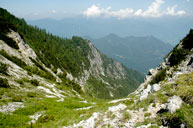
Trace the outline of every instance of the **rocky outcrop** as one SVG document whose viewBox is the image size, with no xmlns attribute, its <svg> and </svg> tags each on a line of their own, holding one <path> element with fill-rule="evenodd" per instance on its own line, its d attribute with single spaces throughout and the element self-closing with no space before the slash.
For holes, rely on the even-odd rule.
<svg viewBox="0 0 193 128">
<path fill-rule="evenodd" d="M 33 49 L 22 39 L 18 32 L 16 32 L 12 30 L 9 31 L 12 31 L 8 33 L 7 36 L 13 39 L 17 44 L 19 48 L 18 50 L 14 49 L 7 45 L 4 41 L 0 40 L 0 50 L 2 50 L 6 51 L 6 53 L 19 59 L 26 63 L 28 65 L 34 67 L 32 66 L 36 66 L 35 65 L 30 58 L 31 58 L 37 61 L 37 56 Z M 61 82 L 61 80 L 51 69 L 47 68 L 44 64 L 40 62 L 43 67 L 55 77 L 57 82 Z M 15 72 L 16 71 L 13 76 L 15 75 L 19 77 L 19 75 L 17 75 L 17 71 L 14 69 L 18 69 L 17 66 L 11 62 L 4 62 L 6 63 L 10 63 L 8 64 L 12 63 L 11 65 L 14 65 L 13 68 L 12 72 Z M 21 72 L 25 72 L 27 71 L 23 71 Z M 9 72 L 12 74 L 14 73 Z M 25 76 L 27 76 L 26 74 Z"/>
<path fill-rule="evenodd" d="M 11 102 L 6 105 L 4 105 L 0 106 L 0 112 L 7 114 L 7 113 L 11 113 L 20 108 L 23 108 L 24 106 L 25 105 L 21 102 Z"/>
<path fill-rule="evenodd" d="M 168 109 L 170 113 L 174 113 L 175 111 L 181 107 L 183 101 L 182 100 L 179 96 L 173 95 L 175 96 L 170 97 L 168 100 L 168 104 L 167 109 Z"/>
<path fill-rule="evenodd" d="M 147 88 L 142 91 L 140 96 L 140 100 L 146 99 L 151 91 L 151 86 L 149 85 L 148 84 Z"/>
<path fill-rule="evenodd" d="M 104 60 L 103 60 L 100 52 L 94 47 L 92 43 L 88 41 L 88 46 L 89 44 L 90 50 L 91 50 L 89 56 L 88 54 L 88 59 L 90 63 L 90 66 L 88 70 L 84 70 L 83 73 L 80 78 L 75 78 L 75 82 L 76 81 L 83 87 L 90 76 L 94 76 L 99 78 L 102 79 L 101 76 L 112 77 L 110 78 L 117 79 L 125 79 L 126 77 L 126 72 L 122 65 L 117 61 L 113 61 L 113 63 L 109 63 L 105 69 L 104 64 Z"/>
<path fill-rule="evenodd" d="M 150 91 L 154 92 L 159 91 L 161 88 L 161 84 L 153 84 L 152 86 L 152 90 Z"/>
<path fill-rule="evenodd" d="M 33 65 L 33 62 L 30 60 L 30 58 L 33 58 L 35 60 L 37 59 L 37 56 L 36 53 L 33 50 L 32 48 L 30 48 L 30 46 L 28 44 L 24 42 L 24 40 L 20 37 L 19 33 L 15 32 L 15 31 L 13 31 L 12 29 L 10 33 L 8 33 L 8 37 L 12 38 L 17 44 L 19 46 L 19 50 L 21 54 L 18 53 L 17 50 L 13 50 L 13 49 L 8 50 L 9 48 L 7 47 L 7 50 L 6 49 L 5 47 L 4 50 L 6 50 L 7 51 L 8 50 L 9 52 L 8 52 L 11 55 L 18 57 L 19 59 L 24 59 L 24 62 L 26 62 L 28 65 Z M 12 52 L 11 51 L 15 51 L 15 53 L 12 54 Z M 17 53 L 18 53 L 18 54 Z"/>
</svg>

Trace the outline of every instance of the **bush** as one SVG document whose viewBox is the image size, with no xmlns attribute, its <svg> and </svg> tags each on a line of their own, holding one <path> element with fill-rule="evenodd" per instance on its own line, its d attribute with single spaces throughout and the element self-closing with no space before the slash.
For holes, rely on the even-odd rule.
<svg viewBox="0 0 193 128">
<path fill-rule="evenodd" d="M 171 55 L 169 59 L 170 65 L 170 66 L 174 66 L 179 64 L 182 60 L 184 60 L 186 55 L 188 54 L 188 50 L 174 48 Z"/>
<path fill-rule="evenodd" d="M 13 39 L 8 37 L 0 32 L 0 39 L 4 41 L 6 44 L 15 49 L 19 49 L 18 45 L 17 44 Z"/>
<path fill-rule="evenodd" d="M 151 113 L 145 113 L 144 116 L 147 117 L 151 116 Z"/>
<path fill-rule="evenodd" d="M 34 92 L 29 92 L 28 91 L 27 96 L 32 98 L 35 97 L 36 97 L 36 93 Z"/>
<path fill-rule="evenodd" d="M 163 80 L 165 79 L 166 75 L 166 69 L 163 69 L 160 71 L 155 75 L 150 83 L 152 85 L 156 83 L 158 83 Z"/>
<path fill-rule="evenodd" d="M 39 86 L 39 82 L 35 79 L 34 79 L 30 81 L 32 85 L 37 86 Z"/>
<path fill-rule="evenodd" d="M 54 121 L 55 120 L 53 115 L 42 115 L 44 116 L 40 116 L 40 118 L 38 120 L 39 123 L 48 123 L 50 121 Z"/>
<path fill-rule="evenodd" d="M 131 119 L 131 115 L 126 111 L 124 111 L 123 114 L 123 120 L 126 121 L 130 119 Z"/>
<path fill-rule="evenodd" d="M 5 21 L 1 16 L 0 19 L 0 29 L 1 27 L 0 35 L 0 39 L 4 41 L 6 43 L 8 43 L 6 44 L 15 49 L 19 49 L 19 48 L 16 42 L 11 38 L 10 38 L 7 36 L 6 35 L 10 30 L 8 29 L 15 29 L 14 26 L 7 21 Z"/>
<path fill-rule="evenodd" d="M 8 83 L 8 80 L 3 78 L 0 78 L 0 87 L 6 88 L 10 87 Z"/>
<path fill-rule="evenodd" d="M 68 87 L 72 88 L 73 89 L 80 94 L 84 93 L 82 91 L 82 90 L 81 86 L 78 84 L 72 81 L 66 81 L 65 85 Z"/>
<path fill-rule="evenodd" d="M 24 82 L 21 78 L 20 80 L 17 80 L 16 82 L 22 85 L 24 84 Z"/>
<path fill-rule="evenodd" d="M 8 69 L 6 64 L 0 63 L 0 73 L 7 75 L 7 69 Z"/>
<path fill-rule="evenodd" d="M 12 101 L 17 102 L 22 102 L 22 96 L 20 95 L 13 95 L 12 97 Z"/>
<path fill-rule="evenodd" d="M 193 42 L 192 44 L 193 40 L 193 29 L 191 29 L 189 33 L 183 40 L 183 48 L 190 50 L 193 48 Z"/>
<path fill-rule="evenodd" d="M 0 53 L 2 55 L 9 60 L 21 67 L 24 68 L 27 66 L 26 63 L 14 56 L 11 56 L 8 54 L 7 53 L 5 50 L 1 50 Z"/>
</svg>

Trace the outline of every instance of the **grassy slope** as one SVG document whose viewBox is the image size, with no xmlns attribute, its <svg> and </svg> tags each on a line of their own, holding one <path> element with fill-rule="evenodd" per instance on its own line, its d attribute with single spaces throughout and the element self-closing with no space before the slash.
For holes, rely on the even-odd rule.
<svg viewBox="0 0 193 128">
<path fill-rule="evenodd" d="M 98 99 L 89 98 L 82 96 L 83 98 L 87 99 L 87 103 L 81 102 L 79 101 L 83 101 L 85 100 L 78 97 L 77 95 L 68 88 L 49 81 L 52 84 L 56 84 L 56 88 L 66 91 L 71 92 L 71 96 L 68 96 L 64 94 L 62 94 L 66 96 L 63 102 L 57 102 L 58 98 L 48 98 L 45 96 L 45 92 L 40 91 L 42 90 L 37 89 L 37 85 L 33 85 L 30 81 L 25 79 L 20 79 L 22 80 L 17 80 L 18 83 L 22 88 L 11 85 L 7 88 L 0 88 L 0 106 L 6 104 L 10 102 L 20 102 L 24 103 L 25 108 L 20 108 L 12 113 L 13 114 L 4 114 L 0 112 L 0 127 L 9 128 L 22 127 L 24 128 L 33 126 L 34 127 L 60 127 L 64 126 L 71 125 L 74 123 L 77 123 L 82 120 L 87 118 L 92 115 L 93 112 L 96 112 L 105 111 L 109 105 L 108 106 L 107 101 Z M 38 119 L 37 123 L 33 124 L 29 124 L 28 122 L 31 121 L 30 116 L 30 115 L 34 115 L 37 112 L 43 112 L 43 115 Z M 75 110 L 79 108 L 89 107 L 87 106 L 92 106 L 92 108 L 88 110 Z M 38 86 L 42 86 L 46 87 L 47 86 L 41 85 Z M 9 79 L 9 77 L 5 78 Z M 97 104 L 92 104 L 95 103 Z"/>
</svg>

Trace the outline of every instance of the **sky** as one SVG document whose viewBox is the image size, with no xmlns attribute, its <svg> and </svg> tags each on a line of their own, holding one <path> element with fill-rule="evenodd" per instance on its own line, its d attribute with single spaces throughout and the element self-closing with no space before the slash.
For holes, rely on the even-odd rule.
<svg viewBox="0 0 193 128">
<path fill-rule="evenodd" d="M 168 16 L 171 17 L 193 17 L 193 0 L 0 0 L 0 7 L 5 8 L 13 14 L 19 17 L 25 18 L 27 20 L 32 20 L 41 19 L 45 18 L 60 19 L 68 17 L 74 17 L 81 16 L 87 18 L 95 18 L 99 17 L 106 18 L 111 18 L 111 17 L 119 19 L 126 19 L 135 17 L 144 18 L 160 18 Z"/>
<path fill-rule="evenodd" d="M 70 37 L 74 35 L 81 36 L 87 35 L 95 38 L 104 36 L 110 33 L 114 33 L 120 36 L 141 36 L 152 35 L 168 43 L 175 44 L 187 34 L 190 28 L 193 28 L 193 0 L 0 0 L 0 7 L 6 9 L 14 15 L 20 18 L 24 18 L 30 25 L 35 25 L 48 31 L 54 34 L 65 37 Z"/>
</svg>

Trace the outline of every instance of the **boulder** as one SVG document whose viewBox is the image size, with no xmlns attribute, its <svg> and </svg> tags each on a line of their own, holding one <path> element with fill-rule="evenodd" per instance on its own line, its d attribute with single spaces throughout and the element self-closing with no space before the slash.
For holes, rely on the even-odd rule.
<svg viewBox="0 0 193 128">
<path fill-rule="evenodd" d="M 170 97 L 168 100 L 168 104 L 167 109 L 168 109 L 170 113 L 172 113 L 176 112 L 176 110 L 180 108 L 182 104 L 183 101 L 182 100 L 179 96 L 173 95 L 175 96 Z"/>
<path fill-rule="evenodd" d="M 151 91 L 151 86 L 148 84 L 147 88 L 142 91 L 140 96 L 140 100 L 146 99 Z"/>
<path fill-rule="evenodd" d="M 159 91 L 161 89 L 161 85 L 159 84 L 153 84 L 152 87 L 151 91 L 154 92 Z"/>
<path fill-rule="evenodd" d="M 157 71 L 155 69 L 149 69 L 148 75 L 152 75 Z"/>
</svg>

